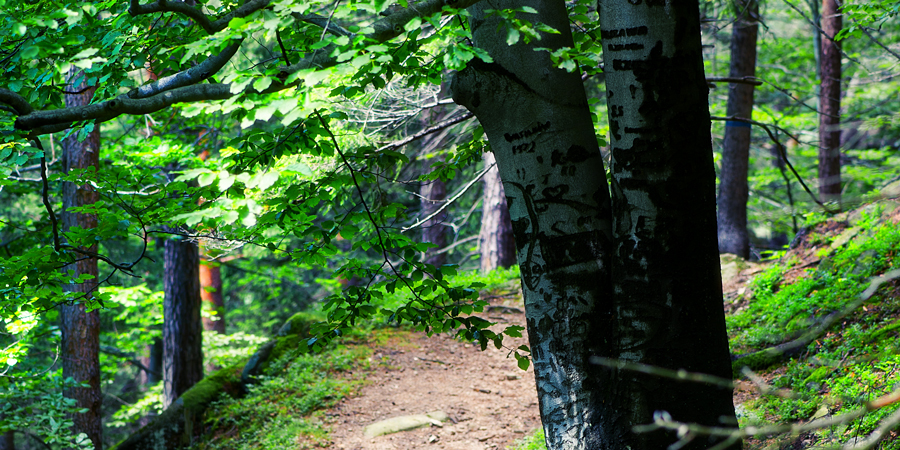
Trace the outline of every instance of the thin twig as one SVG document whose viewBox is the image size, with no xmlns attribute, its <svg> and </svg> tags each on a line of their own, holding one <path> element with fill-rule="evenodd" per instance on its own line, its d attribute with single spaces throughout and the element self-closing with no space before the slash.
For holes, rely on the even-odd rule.
<svg viewBox="0 0 900 450">
<path fill-rule="evenodd" d="M 283 42 L 280 35 L 280 31 L 276 28 L 275 35 L 278 43 L 282 52 L 283 57 L 286 65 L 291 65 L 290 59 L 289 59 L 287 51 Z"/>
<path fill-rule="evenodd" d="M 42 145 L 39 138 L 35 138 L 34 141 L 37 148 L 42 152 L 40 160 L 41 164 L 42 196 L 42 200 L 46 210 L 48 211 L 49 218 L 51 222 L 54 247 L 55 252 L 60 250 L 60 240 L 58 230 L 58 222 L 49 199 L 49 186 L 47 172 L 46 156 Z"/>
</svg>

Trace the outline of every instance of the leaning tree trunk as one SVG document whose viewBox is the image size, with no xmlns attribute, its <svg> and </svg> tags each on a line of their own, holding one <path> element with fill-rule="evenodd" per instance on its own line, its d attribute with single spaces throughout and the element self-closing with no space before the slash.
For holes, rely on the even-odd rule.
<svg viewBox="0 0 900 450">
<path fill-rule="evenodd" d="M 840 202 L 841 186 L 840 142 L 841 56 L 841 44 L 833 39 L 842 27 L 842 18 L 839 12 L 836 0 L 823 0 L 821 14 L 821 24 L 823 33 L 821 55 L 820 105 L 818 173 L 820 198 L 824 201 Z"/>
<path fill-rule="evenodd" d="M 715 175 L 712 157 L 708 96 L 703 67 L 698 4 L 694 1 L 662 1 L 602 0 L 599 10 L 604 55 L 611 142 L 611 182 L 615 255 L 611 260 L 615 299 L 615 335 L 616 357 L 624 361 L 731 378 L 731 368 L 722 302 L 721 279 L 716 238 Z M 652 423 L 656 411 L 667 411 L 674 420 L 708 426 L 722 425 L 722 417 L 736 424 L 731 390 L 700 383 L 682 383 L 627 371 L 620 373 L 615 385 L 604 387 L 619 408 L 603 419 L 612 424 Z M 633 435 L 625 428 L 615 448 L 662 450 L 676 439 L 675 435 L 659 432 Z M 713 443 L 699 436 L 681 449 L 707 449 Z M 741 448 L 740 440 L 727 448 Z"/>
<path fill-rule="evenodd" d="M 69 386 L 64 395 L 75 400 L 74 407 L 84 411 L 73 414 L 73 432 L 85 433 L 98 450 L 102 448 L 102 434 L 101 417 L 102 395 L 100 387 L 99 344 L 100 319 L 98 310 L 90 307 L 98 284 L 98 259 L 87 255 L 97 253 L 97 244 L 82 248 L 86 253 L 73 252 L 75 262 L 63 268 L 75 279 L 84 275 L 91 276 L 89 280 L 67 287 L 75 296 L 74 302 L 60 306 L 61 354 L 62 358 L 63 378 L 71 378 L 82 386 Z M 63 182 L 63 234 L 74 227 L 88 230 L 97 229 L 97 215 L 69 212 L 70 208 L 82 207 L 99 201 L 99 195 L 90 184 L 77 185 L 71 182 Z M 78 132 L 73 131 L 63 142 L 64 172 L 86 169 L 96 171 L 99 165 L 100 135 L 99 124 L 95 124 L 93 129 L 79 142 Z M 69 91 L 78 93 L 65 95 L 66 108 L 70 108 L 89 104 L 96 88 L 83 88 L 83 73 L 73 68 L 69 73 L 67 79 Z"/>
<path fill-rule="evenodd" d="M 535 7 L 539 14 L 519 14 L 526 20 L 545 23 L 562 33 L 543 35 L 539 47 L 559 48 L 573 45 L 564 1 L 506 0 L 471 6 L 471 28 L 475 44 L 488 51 L 494 62 L 475 60 L 453 77 L 453 99 L 474 113 L 486 131 L 502 178 L 515 237 L 523 287 L 527 323 L 542 421 L 550 450 L 612 448 L 619 425 L 608 421 L 622 405 L 613 404 L 607 390 L 610 383 L 609 371 L 590 362 L 591 355 L 610 355 L 608 334 L 612 322 L 611 289 L 609 272 L 610 228 L 609 189 L 580 74 L 557 69 L 546 52 L 535 52 L 533 43 L 507 46 L 505 28 L 499 29 L 497 15 L 488 15 L 485 9 Z"/>
<path fill-rule="evenodd" d="M 515 243 L 510 215 L 499 172 L 493 152 L 486 152 L 483 159 L 487 171 L 483 177 L 483 211 L 479 239 L 479 246 L 481 258 L 481 272 L 486 273 L 498 268 L 507 268 L 516 263 Z"/>
<path fill-rule="evenodd" d="M 164 307 L 163 342 L 164 406 L 168 407 L 183 393 L 203 378 L 201 304 L 199 274 L 199 250 L 196 243 L 186 239 L 166 239 L 164 247 Z"/>
<path fill-rule="evenodd" d="M 749 234 L 747 228 L 748 171 L 751 128 L 749 123 L 738 121 L 727 121 L 725 130 L 717 207 L 719 252 L 736 254 L 744 258 L 749 258 Z M 757 46 L 759 5 L 755 0 L 735 0 L 738 18 L 733 25 L 731 45 L 730 77 L 755 77 Z M 727 105 L 727 113 L 728 117 L 752 118 L 754 85 L 742 84 L 729 84 L 729 95 Z"/>
</svg>

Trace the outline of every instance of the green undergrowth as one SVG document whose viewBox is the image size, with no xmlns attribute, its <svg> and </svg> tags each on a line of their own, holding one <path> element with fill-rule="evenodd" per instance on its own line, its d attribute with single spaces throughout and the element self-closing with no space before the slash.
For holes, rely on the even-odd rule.
<svg viewBox="0 0 900 450">
<path fill-rule="evenodd" d="M 512 446 L 508 446 L 508 450 L 546 450 L 545 436 L 542 428 L 538 428 L 528 435 L 517 441 Z"/>
<path fill-rule="evenodd" d="M 889 208 L 870 207 L 847 229 L 836 235 L 812 233 L 806 240 L 807 260 L 801 261 L 791 252 L 754 278 L 748 286 L 752 292 L 747 306 L 727 319 L 733 354 L 744 354 L 769 347 L 794 339 L 819 324 L 828 315 L 841 311 L 867 288 L 871 278 L 900 267 L 900 229 L 887 218 Z M 896 280 L 885 284 L 861 307 L 849 314 L 808 345 L 802 353 L 759 374 L 778 390 L 779 395 L 761 396 L 742 404 L 750 412 L 742 417 L 743 425 L 761 422 L 792 423 L 842 415 L 863 407 L 865 403 L 900 388 L 900 293 L 900 282 Z M 884 419 L 897 409 L 896 404 L 869 413 L 858 419 L 842 421 L 834 425 L 802 434 L 764 441 L 751 440 L 744 448 L 800 448 L 786 445 L 802 442 L 802 448 L 823 448 L 855 442 L 871 434 Z M 884 450 L 900 450 L 900 439 L 895 431 L 876 448 Z M 817 264 L 809 264 L 810 250 L 822 260 Z M 804 269 L 796 269 L 802 265 L 810 265 Z"/>
<path fill-rule="evenodd" d="M 206 433 L 201 441 L 191 447 L 198 450 L 302 449 L 328 446 L 328 430 L 322 411 L 352 393 L 363 383 L 361 375 L 368 367 L 370 350 L 364 345 L 344 345 L 340 342 L 335 342 L 319 353 L 287 352 L 268 366 L 265 375 L 258 377 L 258 382 L 249 386 L 247 394 L 238 400 L 224 395 L 212 404 L 206 415 Z"/>
</svg>

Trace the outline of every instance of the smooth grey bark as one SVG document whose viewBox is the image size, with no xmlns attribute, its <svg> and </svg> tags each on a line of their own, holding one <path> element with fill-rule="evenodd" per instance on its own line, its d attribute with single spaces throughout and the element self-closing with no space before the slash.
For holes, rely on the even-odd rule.
<svg viewBox="0 0 900 450">
<path fill-rule="evenodd" d="M 694 1 L 632 0 L 604 0 L 599 3 L 610 129 L 614 250 L 612 266 L 616 358 L 624 361 L 731 378 L 731 367 L 722 302 L 721 279 L 716 235 L 715 186 L 706 82 L 702 62 L 698 3 Z M 666 411 L 677 421 L 713 426 L 736 423 L 731 390 L 698 383 L 685 383 L 632 372 L 620 372 L 608 390 L 611 402 L 619 406 L 607 423 L 627 426 L 652 422 L 656 411 Z M 659 450 L 675 442 L 675 434 L 656 432 L 642 434 L 622 433 L 616 448 Z M 699 436 L 680 449 L 707 449 L 713 442 Z M 741 448 L 740 440 L 726 448 Z"/>
<path fill-rule="evenodd" d="M 183 393 L 203 378 L 201 303 L 199 275 L 199 250 L 197 244 L 186 239 L 166 239 L 164 246 L 164 266 L 163 347 L 164 407 L 168 407 Z"/>
<path fill-rule="evenodd" d="M 87 386 L 71 386 L 66 389 L 65 396 L 75 400 L 75 408 L 85 410 L 72 415 L 74 433 L 85 433 L 98 450 L 102 448 L 102 432 L 101 417 L 102 395 L 100 387 L 99 344 L 100 319 L 98 310 L 89 308 L 98 285 L 98 259 L 82 253 L 72 252 L 76 261 L 64 267 L 63 271 L 76 278 L 82 275 L 90 275 L 92 279 L 65 287 L 69 291 L 75 293 L 75 301 L 60 306 L 61 355 L 64 378 L 73 378 L 75 382 Z M 86 206 L 99 201 L 99 194 L 90 184 L 78 185 L 71 182 L 63 182 L 63 194 L 62 230 L 64 235 L 75 226 L 86 230 L 97 229 L 97 215 L 70 212 L 70 208 Z M 73 132 L 63 141 L 64 169 L 66 173 L 75 170 L 96 170 L 99 166 L 100 136 L 99 123 L 81 141 L 77 140 L 79 132 Z M 81 107 L 90 103 L 95 91 L 93 87 L 82 90 L 83 73 L 73 68 L 67 76 L 68 90 L 78 94 L 65 94 L 66 108 Z M 97 244 L 81 249 L 89 254 L 97 254 Z"/>
<path fill-rule="evenodd" d="M 819 180 L 819 193 L 822 201 L 840 202 L 841 186 L 840 137 L 841 59 L 841 44 L 832 38 L 842 29 L 842 19 L 836 0 L 823 0 L 821 14 L 822 37 L 820 94 L 818 176 Z"/>
<path fill-rule="evenodd" d="M 454 77 L 452 88 L 454 100 L 474 113 L 485 130 L 498 164 L 515 236 L 540 410 L 549 449 L 570 450 L 612 448 L 618 432 L 629 433 L 631 429 L 611 426 L 609 419 L 620 405 L 613 405 L 607 391 L 611 372 L 590 362 L 591 355 L 609 356 L 612 302 L 609 267 L 611 235 L 609 192 L 601 156 L 580 75 L 555 68 L 547 52 L 534 52 L 533 47 L 559 48 L 573 45 L 564 1 L 521 0 L 489 1 L 469 8 L 472 15 L 470 23 L 475 44 L 489 52 L 493 63 L 474 60 Z M 488 17 L 484 9 L 517 8 L 533 6 L 539 14 L 519 14 L 525 20 L 545 23 L 562 33 L 545 35 L 537 42 L 508 46 L 496 16 Z"/>
<path fill-rule="evenodd" d="M 482 218 L 479 236 L 479 246 L 481 258 L 481 272 L 487 273 L 498 268 L 508 268 L 516 263 L 515 241 L 509 211 L 496 160 L 492 152 L 486 152 L 483 157 L 485 167 L 489 168 L 483 177 L 483 187 Z"/>
<path fill-rule="evenodd" d="M 724 135 L 717 210 L 718 242 L 720 253 L 732 253 L 746 259 L 750 257 L 749 236 L 747 228 L 748 172 L 751 131 L 750 123 L 736 121 L 727 121 Z M 738 15 L 733 27 L 731 39 L 731 55 L 729 76 L 737 78 L 754 76 L 757 56 L 757 45 L 759 6 L 756 0 L 734 0 L 734 6 Z M 733 82 L 729 87 L 729 95 L 727 103 L 727 116 L 752 119 L 754 85 Z"/>
</svg>

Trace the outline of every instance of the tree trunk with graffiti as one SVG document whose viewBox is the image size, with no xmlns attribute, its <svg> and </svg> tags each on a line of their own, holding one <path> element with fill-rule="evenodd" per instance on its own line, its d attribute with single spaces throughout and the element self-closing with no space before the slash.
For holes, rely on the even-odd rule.
<svg viewBox="0 0 900 450">
<path fill-rule="evenodd" d="M 660 432 L 638 435 L 632 432 L 633 425 L 652 423 L 654 411 L 667 410 L 674 419 L 719 426 L 719 417 L 734 418 L 730 391 L 612 369 L 591 363 L 592 355 L 730 377 L 730 364 L 724 322 L 716 240 L 715 191 L 704 75 L 702 68 L 697 5 L 649 5 L 627 0 L 601 3 L 613 154 L 612 201 L 580 76 L 555 68 L 546 52 L 533 52 L 533 46 L 558 48 L 572 45 L 564 1 L 504 1 L 470 7 L 474 43 L 487 50 L 494 62 L 474 61 L 454 78 L 454 99 L 477 115 L 489 139 L 499 167 L 515 233 L 540 407 L 549 449 L 664 449 L 678 437 Z M 520 18 L 549 25 L 560 31 L 531 44 L 506 45 L 504 30 L 484 9 L 515 8 L 534 7 L 538 14 L 520 13 Z M 707 439 L 699 439 L 683 448 L 708 448 Z"/>
</svg>

